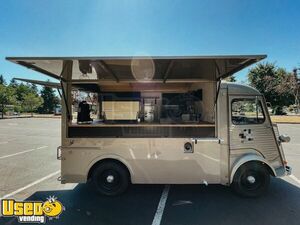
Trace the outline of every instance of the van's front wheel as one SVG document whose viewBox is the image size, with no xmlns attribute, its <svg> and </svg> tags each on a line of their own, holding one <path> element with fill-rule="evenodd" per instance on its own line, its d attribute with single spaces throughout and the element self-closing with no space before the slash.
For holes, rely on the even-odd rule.
<svg viewBox="0 0 300 225">
<path fill-rule="evenodd" d="M 243 165 L 238 169 L 234 176 L 233 181 L 231 185 L 235 192 L 245 197 L 257 197 L 263 195 L 268 189 L 268 188 L 270 181 L 270 175 L 268 171 L 263 164 L 255 162 L 251 162 Z"/>
<path fill-rule="evenodd" d="M 109 162 L 104 162 L 98 165 L 93 172 L 92 177 L 92 181 L 94 186 L 99 193 L 105 195 L 109 196 L 113 196 L 118 195 L 124 192 L 127 188 L 129 184 L 129 176 L 127 170 L 121 164 L 114 162 L 113 162 L 107 161 Z"/>
</svg>

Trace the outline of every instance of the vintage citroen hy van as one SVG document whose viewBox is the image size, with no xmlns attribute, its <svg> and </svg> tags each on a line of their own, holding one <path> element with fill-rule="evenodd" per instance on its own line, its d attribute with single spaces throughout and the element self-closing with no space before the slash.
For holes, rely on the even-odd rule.
<svg viewBox="0 0 300 225">
<path fill-rule="evenodd" d="M 286 162 L 281 143 L 289 141 L 289 136 L 279 135 L 277 126 L 271 122 L 264 97 L 255 89 L 246 85 L 222 82 L 223 79 L 266 57 L 265 55 L 246 55 L 240 56 L 144 57 L 30 57 L 7 57 L 8 60 L 42 73 L 60 81 L 58 83 L 24 79 L 26 81 L 58 88 L 62 101 L 62 144 L 57 150 L 57 157 L 61 162 L 61 175 L 58 179 L 63 183 L 84 183 L 90 181 L 99 192 L 106 195 L 115 195 L 124 192 L 130 184 L 221 184 L 230 186 L 238 193 L 244 196 L 253 197 L 261 195 L 267 190 L 271 176 L 280 177 L 291 173 L 291 169 Z"/>
</svg>

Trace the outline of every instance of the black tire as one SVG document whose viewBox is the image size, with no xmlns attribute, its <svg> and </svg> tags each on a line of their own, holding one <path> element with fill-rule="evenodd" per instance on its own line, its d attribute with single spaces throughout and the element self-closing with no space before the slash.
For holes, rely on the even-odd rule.
<svg viewBox="0 0 300 225">
<path fill-rule="evenodd" d="M 264 194 L 265 194 L 268 189 L 270 181 L 270 175 L 267 169 L 264 164 L 257 162 L 248 162 L 250 163 L 243 164 L 237 171 L 234 176 L 231 186 L 236 193 L 244 197 L 258 197 Z"/>
<path fill-rule="evenodd" d="M 92 174 L 92 181 L 93 185 L 98 193 L 109 196 L 113 196 L 118 195 L 124 192 L 125 192 L 128 187 L 129 183 L 129 175 L 127 170 L 122 164 L 115 162 L 111 161 L 107 161 L 98 165 L 94 170 Z"/>
</svg>

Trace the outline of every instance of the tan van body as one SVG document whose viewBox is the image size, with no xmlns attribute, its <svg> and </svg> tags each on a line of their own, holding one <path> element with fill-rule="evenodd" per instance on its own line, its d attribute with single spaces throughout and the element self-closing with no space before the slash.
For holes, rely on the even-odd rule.
<svg viewBox="0 0 300 225">
<path fill-rule="evenodd" d="M 62 144 L 58 149 L 58 157 L 61 161 L 61 175 L 60 179 L 62 183 L 84 183 L 88 181 L 95 167 L 100 163 L 106 160 L 113 160 L 119 162 L 126 167 L 130 175 L 130 181 L 135 184 L 217 184 L 230 185 L 237 170 L 247 162 L 260 162 L 266 166 L 272 176 L 282 176 L 290 173 L 290 169 L 286 164 L 281 144 L 284 138 L 279 135 L 277 126 L 272 124 L 264 98 L 258 91 L 249 86 L 233 83 L 221 82 L 221 79 L 231 75 L 243 68 L 264 58 L 266 56 L 230 56 L 228 57 L 178 57 L 128 58 L 25 58 L 8 58 L 9 60 L 34 69 L 55 78 L 59 79 L 62 92 Z M 126 116 L 132 119 L 141 104 L 146 112 L 152 114 L 144 122 L 140 122 L 140 118 L 133 124 L 104 123 L 80 124 L 74 122 L 74 116 L 71 91 L 75 88 L 87 88 L 86 84 L 97 86 L 103 92 L 123 92 L 138 91 L 144 103 L 130 103 L 132 111 L 128 109 L 127 103 L 105 102 L 100 102 L 96 104 L 100 111 L 106 111 L 107 117 L 113 119 L 119 119 Z M 201 90 L 202 100 L 194 103 L 195 110 L 201 111 L 201 122 L 184 122 L 177 123 L 153 122 L 162 109 L 162 94 L 167 93 L 189 93 L 196 90 Z M 83 77 L 74 69 L 87 61 L 97 70 L 97 66 L 101 67 L 104 75 L 90 78 Z M 139 71 L 137 65 L 145 65 L 149 71 L 154 66 L 154 79 L 138 80 L 135 75 Z M 249 114 L 251 123 L 247 125 L 245 112 L 256 106 L 261 108 L 256 110 L 256 114 Z M 131 76 L 120 78 L 125 69 L 118 69 L 122 66 L 130 66 L 131 61 Z M 155 106 L 146 103 L 148 98 L 155 99 Z M 180 119 L 185 120 L 191 117 L 187 114 L 183 114 Z M 189 77 L 189 71 L 199 71 L 199 78 L 196 72 Z M 245 102 L 245 106 L 233 112 L 234 107 L 239 108 Z M 54 83 L 48 82 L 48 86 L 56 87 Z M 187 142 L 193 147 L 184 147 Z M 93 74 L 94 70 L 90 70 L 87 74 Z M 161 72 L 163 77 L 158 77 Z M 257 105 L 251 105 L 253 101 Z"/>
<path fill-rule="evenodd" d="M 263 124 L 238 126 L 234 125 L 230 122 L 230 108 L 228 104 L 233 98 L 258 98 L 264 103 L 263 96 L 256 90 L 248 86 L 231 83 L 222 83 L 216 107 L 221 109 L 217 115 L 217 133 L 215 138 L 203 138 L 199 137 L 187 138 L 68 138 L 62 137 L 63 140 L 61 150 L 61 174 L 63 183 L 83 183 L 87 181 L 91 168 L 98 162 L 105 159 L 114 159 L 123 163 L 129 169 L 132 183 L 165 184 L 197 184 L 205 182 L 213 184 L 219 184 L 229 185 L 236 170 L 244 163 L 248 161 L 257 160 L 265 163 L 270 169 L 275 176 L 281 176 L 285 174 L 284 163 L 284 156 L 280 146 L 278 146 L 278 136 L 276 137 L 273 128 L 278 133 L 276 124 L 272 126 L 268 116 Z M 253 131 L 253 141 L 243 143 L 239 135 L 243 130 L 249 128 Z M 187 142 L 191 142 L 195 151 L 192 153 L 186 153 L 183 145 Z M 267 116 L 268 111 L 264 104 L 264 111 Z M 209 124 L 201 126 L 215 126 Z"/>
</svg>

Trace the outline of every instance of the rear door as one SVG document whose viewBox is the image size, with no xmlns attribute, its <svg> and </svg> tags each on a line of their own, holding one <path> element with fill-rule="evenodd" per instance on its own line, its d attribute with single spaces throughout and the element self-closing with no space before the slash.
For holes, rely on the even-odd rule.
<svg viewBox="0 0 300 225">
<path fill-rule="evenodd" d="M 253 152 L 257 154 L 262 155 L 266 159 L 276 168 L 282 165 L 281 155 L 280 155 L 278 147 L 276 138 L 268 114 L 267 109 L 261 96 L 229 96 L 230 111 L 229 116 L 230 114 L 230 149 L 232 154 L 236 154 L 240 153 L 243 154 Z"/>
</svg>

